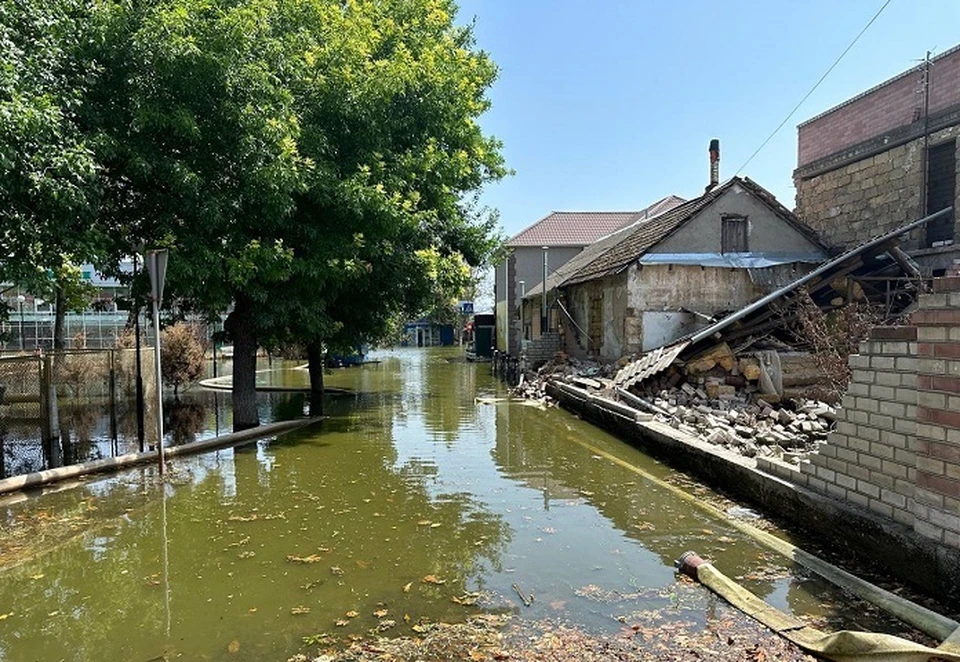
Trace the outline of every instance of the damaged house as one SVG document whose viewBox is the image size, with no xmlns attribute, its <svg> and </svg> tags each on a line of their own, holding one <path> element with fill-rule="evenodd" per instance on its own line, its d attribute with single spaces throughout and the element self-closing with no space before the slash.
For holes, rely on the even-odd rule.
<svg viewBox="0 0 960 662">
<path fill-rule="evenodd" d="M 712 183 L 705 194 L 651 218 L 641 219 L 593 243 L 554 272 L 545 285 L 527 291 L 521 313 L 525 322 L 538 315 L 545 295 L 550 315 L 550 329 L 563 329 L 563 351 L 574 356 L 590 355 L 609 360 L 659 347 L 702 328 L 810 272 L 828 257 L 828 250 L 811 230 L 775 199 L 772 194 L 748 178 L 734 177 L 720 186 Z"/>
</svg>

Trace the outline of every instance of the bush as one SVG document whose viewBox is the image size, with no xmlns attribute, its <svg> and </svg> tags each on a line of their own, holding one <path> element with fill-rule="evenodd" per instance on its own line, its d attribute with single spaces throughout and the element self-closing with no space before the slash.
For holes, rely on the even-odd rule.
<svg viewBox="0 0 960 662">
<path fill-rule="evenodd" d="M 177 395 L 182 384 L 193 382 L 200 378 L 204 372 L 205 352 L 205 344 L 197 327 L 191 324 L 180 322 L 164 329 L 161 333 L 161 373 L 165 384 L 172 384 Z"/>
</svg>

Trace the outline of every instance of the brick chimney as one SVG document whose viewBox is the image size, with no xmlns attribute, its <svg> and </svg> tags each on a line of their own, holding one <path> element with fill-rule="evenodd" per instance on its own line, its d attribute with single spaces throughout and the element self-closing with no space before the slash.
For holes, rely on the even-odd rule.
<svg viewBox="0 0 960 662">
<path fill-rule="evenodd" d="M 710 180 L 708 185 L 705 189 L 705 192 L 709 192 L 719 184 L 719 166 L 720 156 L 719 139 L 711 139 L 709 147 L 710 173 Z"/>
</svg>

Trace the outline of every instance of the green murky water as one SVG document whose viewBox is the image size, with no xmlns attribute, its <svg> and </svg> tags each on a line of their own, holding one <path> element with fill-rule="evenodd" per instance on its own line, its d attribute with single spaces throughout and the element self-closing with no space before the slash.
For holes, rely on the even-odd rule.
<svg viewBox="0 0 960 662">
<path fill-rule="evenodd" d="M 715 603 L 703 590 L 678 590 L 672 560 L 690 548 L 709 556 L 730 576 L 749 576 L 748 586 L 776 606 L 798 613 L 820 613 L 830 592 L 816 581 L 783 571 L 773 556 L 719 521 L 714 521 L 638 475 L 583 446 L 582 441 L 662 477 L 671 472 L 639 452 L 562 411 L 488 400 L 505 395 L 486 365 L 461 363 L 457 350 L 408 350 L 378 354 L 379 363 L 335 372 L 327 382 L 364 394 L 327 401 L 328 420 L 310 428 L 241 448 L 175 461 L 168 484 L 161 487 L 151 469 L 133 471 L 33 499 L 6 498 L 0 509 L 0 660 L 280 660 L 307 648 L 302 638 L 325 631 L 346 637 L 379 627 L 390 634 L 408 634 L 420 619 L 456 621 L 483 609 L 515 612 L 522 618 L 567 620 L 589 628 L 617 632 L 618 600 L 629 596 L 631 610 L 649 609 L 707 620 Z M 304 379 L 301 373 L 270 376 L 280 383 Z M 536 601 L 524 608 L 514 586 Z"/>
</svg>

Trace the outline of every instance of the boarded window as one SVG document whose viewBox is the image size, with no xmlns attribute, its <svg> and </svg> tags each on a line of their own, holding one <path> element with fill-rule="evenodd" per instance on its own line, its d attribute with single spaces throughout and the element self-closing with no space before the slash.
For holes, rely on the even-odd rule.
<svg viewBox="0 0 960 662">
<path fill-rule="evenodd" d="M 748 220 L 746 216 L 734 215 L 724 215 L 721 219 L 722 226 L 721 249 L 721 253 L 739 253 L 748 251 Z"/>
<path fill-rule="evenodd" d="M 598 352 L 602 344 L 602 331 L 603 327 L 602 320 L 602 297 L 595 297 L 590 299 L 589 327 L 590 341 L 589 351 Z"/>
<path fill-rule="evenodd" d="M 927 194 L 926 214 L 931 214 L 953 205 L 956 193 L 956 140 L 929 147 L 928 151 Z M 954 213 L 939 219 L 927 225 L 927 246 L 947 245 L 954 241 Z"/>
</svg>

